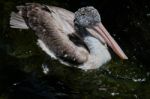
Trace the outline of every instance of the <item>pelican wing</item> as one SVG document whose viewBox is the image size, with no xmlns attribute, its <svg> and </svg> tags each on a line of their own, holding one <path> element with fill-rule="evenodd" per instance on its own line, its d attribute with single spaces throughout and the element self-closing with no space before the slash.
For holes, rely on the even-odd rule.
<svg viewBox="0 0 150 99">
<path fill-rule="evenodd" d="M 21 16 L 24 21 L 19 22 L 15 23 L 17 21 L 12 21 L 12 19 L 19 20 L 17 17 L 13 16 L 13 18 L 9 21 L 11 21 L 10 24 L 15 26 L 15 28 L 21 28 L 23 27 L 19 27 L 21 22 L 25 22 L 26 26 L 35 31 L 35 33 L 38 37 L 38 44 L 42 49 L 45 52 L 49 55 L 54 57 L 57 59 L 74 64 L 81 64 L 87 61 L 89 53 L 83 41 L 76 36 L 70 36 L 74 34 L 75 32 L 77 36 L 77 34 L 74 28 L 74 14 L 71 12 L 62 8 L 51 6 L 43 5 L 35 3 L 30 3 L 23 6 L 19 6 L 16 8 L 20 11 L 19 12 L 15 14 L 17 14 Z M 78 41 L 79 44 L 75 43 Z"/>
<path fill-rule="evenodd" d="M 63 23 L 62 26 L 63 24 L 63 28 L 65 32 L 63 32 L 67 35 L 70 34 L 75 33 L 74 24 L 74 13 L 68 10 L 58 7 L 53 6 L 49 6 L 45 5 L 46 8 L 51 12 L 55 13 L 61 20 L 60 24 L 61 23 Z"/>
<path fill-rule="evenodd" d="M 88 56 L 89 52 L 87 47 L 81 37 L 76 32 L 74 28 L 74 22 L 73 24 L 74 18 L 74 13 L 71 12 L 62 8 L 51 6 L 46 6 L 44 7 L 48 8 L 49 12 L 53 20 L 53 23 L 51 20 L 51 24 L 53 24 L 51 30 L 53 30 L 53 32 L 47 34 L 51 34 L 55 33 L 55 35 L 53 35 L 55 39 L 49 41 L 53 42 L 53 44 L 50 44 L 51 43 L 49 42 L 46 43 L 49 45 L 49 43 L 51 48 L 48 49 L 53 49 L 54 52 L 56 56 L 57 57 L 63 61 L 68 63 L 75 64 L 81 64 L 87 61 Z M 52 36 L 47 36 L 46 40 L 47 38 L 52 39 Z M 55 42 L 55 47 L 54 45 Z"/>
</svg>

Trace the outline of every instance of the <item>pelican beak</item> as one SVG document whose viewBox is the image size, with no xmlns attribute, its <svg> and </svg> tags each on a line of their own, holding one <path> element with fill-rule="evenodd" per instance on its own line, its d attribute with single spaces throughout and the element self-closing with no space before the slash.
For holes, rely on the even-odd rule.
<svg viewBox="0 0 150 99">
<path fill-rule="evenodd" d="M 95 26 L 91 28 L 98 33 L 103 39 L 109 47 L 111 47 L 114 52 L 122 59 L 128 59 L 128 58 L 123 51 L 119 46 L 115 40 L 114 40 L 106 29 L 103 25 L 104 24 L 100 23 Z M 92 34 L 91 31 L 90 33 Z"/>
</svg>

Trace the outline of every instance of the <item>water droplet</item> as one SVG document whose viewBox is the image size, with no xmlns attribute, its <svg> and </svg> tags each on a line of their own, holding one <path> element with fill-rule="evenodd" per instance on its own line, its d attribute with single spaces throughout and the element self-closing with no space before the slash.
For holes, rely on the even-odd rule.
<svg viewBox="0 0 150 99">
<path fill-rule="evenodd" d="M 147 72 L 146 75 L 149 76 L 150 74 L 150 72 Z"/>
<path fill-rule="evenodd" d="M 135 82 L 142 82 L 146 81 L 146 78 L 141 79 L 143 78 L 139 78 L 137 79 L 133 78 L 132 80 Z"/>
<path fill-rule="evenodd" d="M 138 97 L 135 93 L 134 96 L 136 99 L 138 99 Z"/>
<path fill-rule="evenodd" d="M 140 22 L 137 22 L 137 25 L 140 25 Z"/>
<path fill-rule="evenodd" d="M 150 13 L 147 13 L 146 16 L 149 17 L 150 15 Z"/>
<path fill-rule="evenodd" d="M 50 69 L 46 66 L 48 65 L 42 64 L 43 73 L 46 74 L 48 74 L 49 70 Z"/>
<path fill-rule="evenodd" d="M 113 34 L 114 38 L 116 35 L 117 34 Z"/>
<path fill-rule="evenodd" d="M 112 92 L 111 94 L 112 96 L 119 95 L 119 93 Z"/>
<path fill-rule="evenodd" d="M 99 88 L 99 91 L 107 91 L 107 89 L 105 88 Z"/>
<path fill-rule="evenodd" d="M 135 51 L 137 51 L 136 47 L 134 50 Z"/>
<path fill-rule="evenodd" d="M 12 84 L 15 86 L 18 84 L 16 83 Z"/>
<path fill-rule="evenodd" d="M 31 49 L 30 51 L 29 49 L 29 53 L 32 53 Z"/>
</svg>

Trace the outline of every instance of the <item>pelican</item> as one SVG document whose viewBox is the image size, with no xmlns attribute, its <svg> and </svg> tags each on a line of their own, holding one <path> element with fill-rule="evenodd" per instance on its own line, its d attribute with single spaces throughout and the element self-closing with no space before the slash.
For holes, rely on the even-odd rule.
<svg viewBox="0 0 150 99">
<path fill-rule="evenodd" d="M 11 13 L 10 22 L 10 27 L 12 28 L 25 29 L 32 29 L 38 37 L 37 44 L 42 50 L 54 59 L 60 60 L 59 61 L 63 64 L 64 64 L 68 66 L 73 66 L 81 69 L 84 70 L 96 69 L 111 60 L 111 56 L 108 50 L 108 49 L 107 45 L 112 48 L 113 51 L 122 59 L 128 59 L 128 58 L 116 42 L 111 36 L 102 24 L 100 15 L 97 10 L 93 7 L 92 6 L 84 7 L 79 9 L 74 13 L 65 9 L 53 6 L 43 5 L 45 4 L 32 3 L 28 3 L 23 6 L 19 6 L 15 7 L 19 10 L 17 13 L 13 12 Z"/>
</svg>

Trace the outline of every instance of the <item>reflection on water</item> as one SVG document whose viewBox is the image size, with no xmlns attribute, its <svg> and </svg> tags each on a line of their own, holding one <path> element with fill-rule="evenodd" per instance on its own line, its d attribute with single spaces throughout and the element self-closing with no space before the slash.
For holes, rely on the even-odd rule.
<svg viewBox="0 0 150 99">
<path fill-rule="evenodd" d="M 127 2 L 123 0 L 121 4 L 117 3 L 119 8 L 125 12 L 123 12 L 110 3 L 113 3 L 108 0 L 104 1 L 101 5 L 102 12 L 102 16 L 105 18 L 104 21 L 112 33 L 115 39 L 120 43 L 127 54 L 130 60 L 124 61 L 120 60 L 113 55 L 113 60 L 98 70 L 94 70 L 85 72 L 81 70 L 74 68 L 66 67 L 54 60 L 53 60 L 38 48 L 36 44 L 36 37 L 32 31 L 24 30 L 10 29 L 8 24 L 9 20 L 9 15 L 11 11 L 15 9 L 15 5 L 18 5 L 20 2 L 16 4 L 12 1 L 0 1 L 1 9 L 0 13 L 2 16 L 2 20 L 0 20 L 1 33 L 0 34 L 0 85 L 1 99 L 18 99 L 27 99 L 31 98 L 44 99 L 103 99 L 120 99 L 124 98 L 141 99 L 149 99 L 150 95 L 149 96 L 150 80 L 150 74 L 148 65 L 149 61 L 148 56 L 150 53 L 149 47 L 150 43 L 149 44 L 150 37 L 149 32 L 150 32 L 149 28 L 150 22 L 149 15 L 150 9 L 146 0 L 139 2 Z M 71 5 L 57 2 L 57 0 L 52 2 L 52 4 L 60 5 L 74 10 L 77 9 L 77 6 L 73 9 Z M 97 4 L 93 4 L 97 7 L 100 6 Z M 68 0 L 68 4 L 72 2 Z M 112 19 L 110 20 L 109 13 Z M 112 12 L 108 13 L 110 9 Z M 91 2 L 88 0 L 88 4 Z M 107 1 L 108 4 L 104 4 Z M 45 4 L 50 4 L 50 2 Z M 99 0 L 95 1 L 95 3 Z"/>
</svg>

